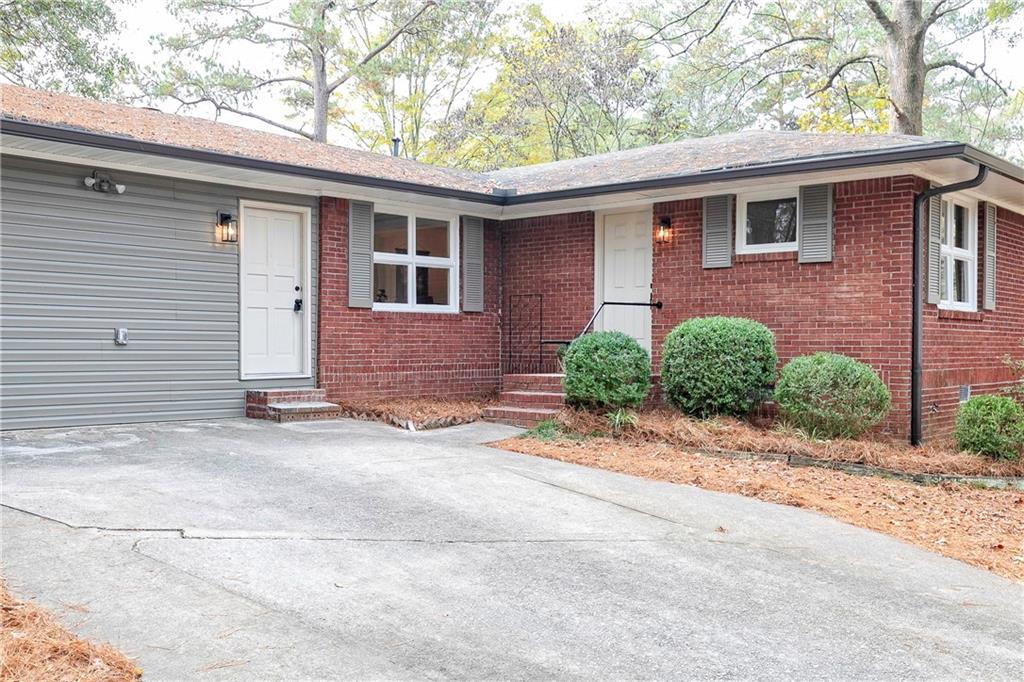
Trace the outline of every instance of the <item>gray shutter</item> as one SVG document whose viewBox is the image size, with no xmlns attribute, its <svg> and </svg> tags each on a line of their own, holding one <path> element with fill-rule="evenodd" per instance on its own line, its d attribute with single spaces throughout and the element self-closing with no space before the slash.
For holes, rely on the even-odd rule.
<svg viewBox="0 0 1024 682">
<path fill-rule="evenodd" d="M 470 312 L 482 312 L 484 308 L 484 226 L 482 217 L 462 216 L 463 282 L 463 311 Z"/>
<path fill-rule="evenodd" d="M 731 266 L 732 248 L 732 235 L 734 227 L 733 211 L 734 201 L 734 195 L 720 195 L 703 198 L 703 268 L 722 268 Z"/>
<path fill-rule="evenodd" d="M 941 299 L 940 284 L 941 278 L 940 274 L 941 264 L 941 238 L 940 234 L 941 206 L 942 201 L 940 196 L 933 196 L 928 200 L 927 249 L 927 304 L 938 304 Z"/>
<path fill-rule="evenodd" d="M 799 263 L 812 263 L 831 262 L 833 258 L 833 200 L 831 183 L 799 187 L 798 239 Z"/>
<path fill-rule="evenodd" d="M 373 204 L 367 202 L 351 201 L 348 231 L 348 287 L 349 307 L 362 308 L 371 308 L 373 301 Z"/>
<path fill-rule="evenodd" d="M 996 306 L 996 253 L 997 239 L 996 216 L 996 205 L 985 201 L 984 209 L 984 309 L 994 310 Z"/>
</svg>

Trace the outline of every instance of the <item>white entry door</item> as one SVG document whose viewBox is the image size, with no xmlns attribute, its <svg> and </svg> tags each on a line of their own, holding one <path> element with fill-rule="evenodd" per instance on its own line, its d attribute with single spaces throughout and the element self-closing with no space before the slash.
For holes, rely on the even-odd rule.
<svg viewBox="0 0 1024 682">
<path fill-rule="evenodd" d="M 308 285 L 306 254 L 306 224 L 309 214 L 302 209 L 290 210 L 243 205 L 240 231 L 242 304 L 241 357 L 243 377 L 294 377 L 308 374 L 308 341 L 310 292 L 305 291 Z"/>
<path fill-rule="evenodd" d="M 603 240 L 603 301 L 649 303 L 651 294 L 652 228 L 651 212 L 647 211 L 606 215 L 604 219 Z M 602 326 L 604 330 L 621 331 L 633 337 L 647 350 L 651 351 L 651 312 L 648 306 L 609 306 L 604 308 Z"/>
</svg>

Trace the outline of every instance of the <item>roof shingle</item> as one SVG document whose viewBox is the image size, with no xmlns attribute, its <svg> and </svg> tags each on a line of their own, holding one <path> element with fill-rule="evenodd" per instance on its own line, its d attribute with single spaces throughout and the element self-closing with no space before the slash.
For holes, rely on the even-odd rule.
<svg viewBox="0 0 1024 682">
<path fill-rule="evenodd" d="M 826 134 L 779 131 L 748 131 L 682 141 L 574 159 L 481 173 L 443 167 L 196 118 L 7 85 L 0 85 L 0 112 L 5 118 L 173 146 L 207 151 L 366 177 L 438 188 L 485 194 L 512 192 L 522 195 L 693 175 L 717 169 L 755 166 L 788 161 L 815 159 L 931 145 L 935 142 L 923 137 L 878 134 L 866 135 Z"/>
</svg>

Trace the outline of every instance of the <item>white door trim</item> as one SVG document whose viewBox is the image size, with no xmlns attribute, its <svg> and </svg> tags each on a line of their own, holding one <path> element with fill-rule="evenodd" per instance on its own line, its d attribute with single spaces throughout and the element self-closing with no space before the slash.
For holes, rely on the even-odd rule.
<svg viewBox="0 0 1024 682">
<path fill-rule="evenodd" d="M 648 204 L 643 207 L 639 207 L 632 210 L 616 209 L 595 211 L 594 226 L 595 235 L 594 242 L 594 304 L 591 312 L 591 316 L 602 303 L 604 298 L 604 274 L 605 218 L 610 215 L 628 214 L 645 212 L 649 214 L 650 237 L 649 252 L 651 256 L 651 284 L 653 288 L 653 226 L 654 204 Z M 603 312 L 594 323 L 594 330 L 604 331 L 604 316 Z"/>
<path fill-rule="evenodd" d="M 314 303 L 311 282 L 312 249 L 311 232 L 312 208 L 303 206 L 241 199 L 239 203 L 238 255 L 239 263 L 239 363 L 241 380 L 284 378 L 312 378 L 312 307 Z M 246 268 L 244 255 L 246 210 L 250 208 L 265 209 L 298 214 L 300 218 L 303 261 L 303 308 L 305 341 L 303 351 L 303 371 L 298 374 L 255 374 L 247 372 L 245 364 L 245 339 L 243 319 L 245 312 L 245 288 Z"/>
</svg>

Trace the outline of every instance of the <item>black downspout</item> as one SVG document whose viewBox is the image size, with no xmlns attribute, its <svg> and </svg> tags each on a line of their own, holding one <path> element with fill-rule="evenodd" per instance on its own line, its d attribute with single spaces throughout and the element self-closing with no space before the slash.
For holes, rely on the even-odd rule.
<svg viewBox="0 0 1024 682">
<path fill-rule="evenodd" d="M 934 187 L 915 195 L 913 207 L 913 242 L 912 293 L 911 406 L 910 441 L 913 446 L 921 445 L 922 438 L 922 416 L 923 334 L 923 310 L 921 273 L 922 249 L 924 243 L 921 222 L 922 207 L 931 197 L 976 187 L 983 183 L 987 176 L 989 169 L 987 165 L 979 164 L 977 176 L 973 179 L 939 187 Z"/>
</svg>

